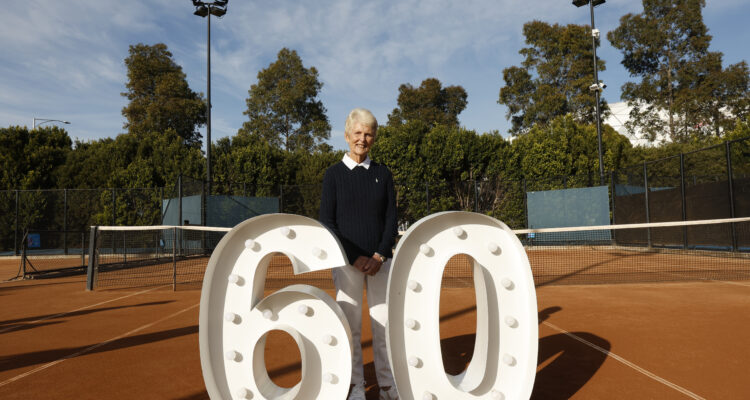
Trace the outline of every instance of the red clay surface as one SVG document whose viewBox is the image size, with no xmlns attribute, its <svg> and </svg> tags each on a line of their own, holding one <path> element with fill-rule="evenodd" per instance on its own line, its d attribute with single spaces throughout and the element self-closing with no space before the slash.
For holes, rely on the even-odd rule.
<svg viewBox="0 0 750 400">
<path fill-rule="evenodd" d="M 746 399 L 750 391 L 747 372 L 750 355 L 750 282 L 705 281 L 676 283 L 569 286 L 545 286 L 537 289 L 540 328 L 539 363 L 533 399 Z M 0 283 L 0 399 L 207 399 L 201 373 L 198 343 L 199 290 L 171 291 L 171 287 L 85 292 L 85 276 L 79 276 Z M 473 289 L 447 287 L 441 295 L 441 340 L 447 372 L 459 373 L 470 359 L 476 320 Z M 268 368 L 278 385 L 290 386 L 299 379 L 299 352 L 285 334 L 271 335 L 266 354 Z M 369 399 L 377 399 L 368 324 L 363 331 Z"/>
</svg>

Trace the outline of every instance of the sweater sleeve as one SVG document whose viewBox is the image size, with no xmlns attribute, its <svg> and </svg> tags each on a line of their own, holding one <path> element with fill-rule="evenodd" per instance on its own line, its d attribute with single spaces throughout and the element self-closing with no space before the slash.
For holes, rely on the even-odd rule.
<svg viewBox="0 0 750 400">
<path fill-rule="evenodd" d="M 394 186 L 393 177 L 390 171 L 386 167 L 386 196 L 387 200 L 383 233 L 378 248 L 378 253 L 387 257 L 392 257 L 392 249 L 395 242 L 395 238 L 398 234 L 397 227 L 397 216 L 395 190 Z"/>
<path fill-rule="evenodd" d="M 336 184 L 334 175 L 332 172 L 332 167 L 330 167 L 324 175 L 319 216 L 319 221 L 330 230 L 339 238 L 341 238 L 341 234 L 336 219 Z"/>
</svg>

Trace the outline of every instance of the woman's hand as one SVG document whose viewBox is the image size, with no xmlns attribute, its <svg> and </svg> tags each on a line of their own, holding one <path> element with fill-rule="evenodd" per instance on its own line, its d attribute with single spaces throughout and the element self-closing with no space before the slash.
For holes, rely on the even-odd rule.
<svg viewBox="0 0 750 400">
<path fill-rule="evenodd" d="M 355 268 L 364 273 L 367 273 L 367 265 L 370 260 L 370 258 L 363 256 L 359 256 L 355 261 L 353 265 Z"/>
<path fill-rule="evenodd" d="M 383 263 L 380 258 L 379 256 L 374 255 L 368 259 L 366 264 L 366 268 L 363 272 L 368 275 L 374 275 L 378 272 L 381 267 Z"/>
</svg>

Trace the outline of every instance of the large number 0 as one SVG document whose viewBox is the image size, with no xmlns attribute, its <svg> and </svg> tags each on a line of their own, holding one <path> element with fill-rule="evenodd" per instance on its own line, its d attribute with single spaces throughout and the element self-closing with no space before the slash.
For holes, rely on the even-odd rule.
<svg viewBox="0 0 750 400">
<path fill-rule="evenodd" d="M 389 313 L 388 344 L 392 368 L 400 396 L 404 399 L 529 399 L 532 390 L 536 368 L 538 337 L 536 302 L 533 279 L 526 254 L 520 242 L 508 227 L 489 216 L 465 212 L 446 212 L 425 217 L 410 228 L 400 240 L 395 253 L 388 286 L 388 309 Z M 442 360 L 439 333 L 439 300 L 443 270 L 449 259 L 459 253 L 468 254 L 474 261 L 473 269 L 477 308 L 477 325 L 475 346 L 472 361 L 463 373 L 455 376 L 446 374 Z"/>
<path fill-rule="evenodd" d="M 400 241 L 394 256 L 388 288 L 389 325 L 387 330 L 388 350 L 401 399 L 521 399 L 530 397 L 535 375 L 537 344 L 536 302 L 533 281 L 526 254 L 517 238 L 505 225 L 490 217 L 466 212 L 447 212 L 426 217 L 413 225 Z M 291 260 L 296 274 L 344 266 L 345 258 L 341 246 L 331 233 L 314 220 L 296 215 L 275 214 L 257 217 L 240 224 L 225 236 L 217 247 L 208 264 L 201 299 L 199 335 L 202 367 L 208 393 L 214 399 L 240 398 L 275 399 L 344 399 L 347 392 L 351 371 L 351 335 L 343 313 L 337 304 L 323 291 L 307 285 L 292 285 L 262 299 L 268 263 L 275 252 L 283 253 Z M 474 274 L 477 303 L 477 332 L 473 359 L 464 373 L 456 376 L 447 375 L 443 367 L 439 337 L 438 303 L 443 268 L 452 255 L 465 253 L 474 259 Z M 298 385 L 290 389 L 277 387 L 268 376 L 263 357 L 266 334 L 273 329 L 281 329 L 290 334 L 298 344 L 302 360 L 302 378 Z"/>
</svg>

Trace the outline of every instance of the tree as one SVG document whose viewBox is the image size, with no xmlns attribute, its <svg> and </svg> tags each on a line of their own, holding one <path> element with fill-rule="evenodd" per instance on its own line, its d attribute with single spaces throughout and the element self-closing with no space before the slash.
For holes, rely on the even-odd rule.
<svg viewBox="0 0 750 400">
<path fill-rule="evenodd" d="M 548 124 L 556 117 L 571 113 L 578 123 L 592 123 L 596 120 L 595 97 L 589 89 L 594 80 L 593 61 L 593 53 L 589 26 L 573 25 L 562 26 L 557 24 L 552 25 L 541 21 L 534 21 L 524 24 L 523 32 L 527 46 L 518 51 L 524 58 L 520 66 L 511 66 L 503 70 L 503 79 L 505 84 L 500 90 L 498 103 L 509 107 L 505 117 L 512 122 L 511 132 L 515 135 L 526 133 L 535 124 Z M 602 98 L 600 106 L 603 114 L 608 113 L 608 106 Z M 605 71 L 604 61 L 598 60 L 598 71 Z"/>
<path fill-rule="evenodd" d="M 721 65 L 722 53 L 708 51 L 711 38 L 703 21 L 701 9 L 705 6 L 705 0 L 643 0 L 643 12 L 639 14 L 627 14 L 620 19 L 620 25 L 607 36 L 612 45 L 623 52 L 622 63 L 632 76 L 640 78 L 640 82 L 629 82 L 622 86 L 622 97 L 632 108 L 627 126 L 632 134 L 640 133 L 652 141 L 666 132 L 673 141 L 687 141 L 691 136 L 713 134 L 718 135 L 725 129 L 731 129 L 731 118 L 744 118 L 748 113 L 748 67 L 744 61 L 724 69 Z"/>
<path fill-rule="evenodd" d="M 252 135 L 258 136 L 275 147 L 291 151 L 298 149 L 310 151 L 330 137 L 330 127 L 324 106 L 317 97 L 323 85 L 318 79 L 318 72 L 315 67 L 305 68 L 296 51 L 283 48 L 278 53 L 277 60 L 257 74 L 258 82 L 250 87 L 247 103 L 247 110 L 243 113 L 249 117 L 249 121 L 245 122 L 240 131 Z"/>
<path fill-rule="evenodd" d="M 172 55 L 165 44 L 160 43 L 152 46 L 143 44 L 131 45 L 129 49 L 129 56 L 125 59 L 128 80 L 126 84 L 127 91 L 121 94 L 129 99 L 129 104 L 121 110 L 127 121 L 123 127 L 136 136 L 141 136 L 151 132 L 163 132 L 171 128 L 183 139 L 186 145 L 199 148 L 201 144 L 201 135 L 196 128 L 206 123 L 206 105 L 201 94 L 192 91 L 189 87 L 181 67 L 172 60 Z"/>
<path fill-rule="evenodd" d="M 423 81 L 417 89 L 410 84 L 402 84 L 399 88 L 398 105 L 388 117 L 388 125 L 397 126 L 413 120 L 419 120 L 431 127 L 438 125 L 459 126 L 458 115 L 467 107 L 467 94 L 464 88 L 460 86 L 451 86 L 443 87 L 440 81 L 435 78 L 428 78 Z"/>
<path fill-rule="evenodd" d="M 49 189 L 58 187 L 56 177 L 59 169 L 65 164 L 66 157 L 71 150 L 72 141 L 65 130 L 57 127 L 42 127 L 32 131 L 25 127 L 13 126 L 6 128 L 0 128 L 0 189 Z"/>
</svg>

